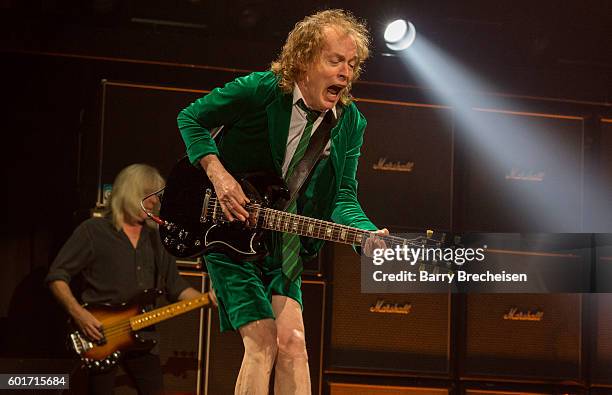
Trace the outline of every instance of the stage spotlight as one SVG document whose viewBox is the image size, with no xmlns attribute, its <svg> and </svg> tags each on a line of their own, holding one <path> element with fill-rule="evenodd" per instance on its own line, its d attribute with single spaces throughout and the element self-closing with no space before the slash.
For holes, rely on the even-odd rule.
<svg viewBox="0 0 612 395">
<path fill-rule="evenodd" d="M 402 51 L 408 48 L 415 41 L 416 35 L 416 30 L 413 24 L 402 19 L 398 19 L 387 26 L 384 33 L 384 38 L 388 48 L 395 51 Z"/>
</svg>

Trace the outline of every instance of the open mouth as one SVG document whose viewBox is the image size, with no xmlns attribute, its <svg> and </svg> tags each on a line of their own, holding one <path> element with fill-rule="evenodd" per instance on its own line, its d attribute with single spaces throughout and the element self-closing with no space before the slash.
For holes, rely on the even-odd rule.
<svg viewBox="0 0 612 395">
<path fill-rule="evenodd" d="M 344 87 L 345 86 L 339 85 L 332 85 L 327 88 L 327 93 L 333 97 L 333 98 L 337 98 L 337 97 Z"/>
</svg>

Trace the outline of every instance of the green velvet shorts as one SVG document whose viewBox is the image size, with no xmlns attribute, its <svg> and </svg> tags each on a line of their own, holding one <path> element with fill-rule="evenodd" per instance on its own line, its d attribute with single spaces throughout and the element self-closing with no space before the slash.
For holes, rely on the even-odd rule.
<svg viewBox="0 0 612 395">
<path fill-rule="evenodd" d="M 271 305 L 272 295 L 283 295 L 295 300 L 303 307 L 302 300 L 301 281 L 299 277 L 293 282 L 286 286 L 286 281 L 281 269 L 281 263 L 269 256 L 259 262 L 243 262 L 235 261 L 223 254 L 217 253 L 210 253 L 205 256 L 206 265 L 217 297 L 221 331 L 236 330 L 250 322 L 267 318 L 275 318 Z"/>
</svg>

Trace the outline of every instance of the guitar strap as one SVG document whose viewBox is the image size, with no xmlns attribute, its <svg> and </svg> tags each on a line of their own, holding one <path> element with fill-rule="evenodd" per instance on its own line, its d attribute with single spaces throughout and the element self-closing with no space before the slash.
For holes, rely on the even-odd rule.
<svg viewBox="0 0 612 395">
<path fill-rule="evenodd" d="M 290 196 L 289 199 L 279 199 L 274 208 L 284 211 L 288 208 L 302 191 L 303 187 L 309 179 L 312 171 L 321 158 L 323 152 L 330 138 L 331 130 L 336 124 L 342 113 L 342 106 L 336 106 L 337 117 L 333 117 L 333 111 L 327 111 L 322 122 L 315 131 L 310 140 L 308 147 L 301 160 L 296 165 L 290 178 L 287 182 Z M 211 130 L 211 136 L 217 143 L 223 138 L 224 126 Z"/>
<path fill-rule="evenodd" d="M 338 106 L 336 111 L 339 117 L 335 118 L 332 111 L 328 110 L 325 115 L 323 120 L 312 136 L 303 157 L 296 165 L 287 183 L 290 195 L 289 199 L 279 199 L 275 207 L 280 210 L 284 211 L 294 202 L 298 195 L 302 192 L 304 187 L 312 174 L 312 171 L 321 158 L 324 150 L 330 139 L 331 130 L 336 124 L 341 114 L 341 106 Z"/>
</svg>

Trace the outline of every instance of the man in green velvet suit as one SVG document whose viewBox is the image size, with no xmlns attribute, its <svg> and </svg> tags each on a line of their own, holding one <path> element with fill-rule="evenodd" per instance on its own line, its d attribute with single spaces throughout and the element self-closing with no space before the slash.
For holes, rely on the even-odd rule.
<svg viewBox="0 0 612 395">
<path fill-rule="evenodd" d="M 275 173 L 287 179 L 298 159 L 302 156 L 310 138 L 329 110 L 338 120 L 322 158 L 314 170 L 310 181 L 297 201 L 296 211 L 304 215 L 388 235 L 386 230 L 380 230 L 366 217 L 357 200 L 357 182 L 355 178 L 366 121 L 350 98 L 351 83 L 359 76 L 362 62 L 369 56 L 369 39 L 366 27 L 349 13 L 339 10 L 327 10 L 307 17 L 298 23 L 289 35 L 282 52 L 269 71 L 253 73 L 235 80 L 199 99 L 180 113 L 178 123 L 191 162 L 205 171 L 213 184 L 225 216 L 230 220 L 248 221 L 249 212 L 244 207 L 250 201 L 231 174 L 261 171 Z M 236 394 L 267 394 L 271 369 L 276 365 L 275 392 L 279 394 L 311 394 L 310 381 L 304 335 L 300 276 L 289 275 L 286 268 L 291 260 L 291 242 L 284 241 L 261 262 L 237 262 L 222 254 L 212 252 L 205 257 L 217 297 L 222 330 L 239 330 L 245 347 L 245 354 L 236 386 Z M 312 239 L 298 238 L 294 259 L 316 253 L 322 242 Z M 223 139 L 216 143 L 211 136 L 210 129 L 224 125 Z M 365 246 L 368 251 L 374 246 L 370 243 Z"/>
</svg>

